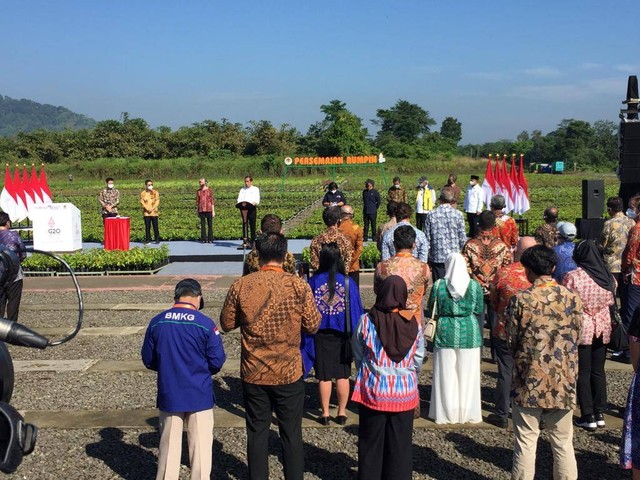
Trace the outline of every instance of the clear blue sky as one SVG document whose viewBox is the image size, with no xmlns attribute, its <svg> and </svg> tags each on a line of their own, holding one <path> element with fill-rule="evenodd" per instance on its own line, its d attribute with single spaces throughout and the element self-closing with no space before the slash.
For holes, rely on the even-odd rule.
<svg viewBox="0 0 640 480">
<path fill-rule="evenodd" d="M 147 120 L 153 128 L 164 124 L 174 128 L 208 119 L 227 118 L 233 122 L 267 119 L 275 124 L 290 123 L 305 133 L 310 124 L 321 119 L 320 105 L 339 98 L 373 131 L 370 121 L 378 108 L 388 108 L 401 98 L 426 108 L 439 125 L 446 116 L 454 116 L 462 123 L 464 143 L 513 138 L 522 130 L 551 131 L 564 118 L 617 120 L 629 74 L 640 74 L 640 31 L 636 20 L 640 5 L 637 0 L 597 1 L 590 0 L 530 1 L 323 0 L 273 1 L 39 1 L 1 0 L 0 5 L 0 94 L 66 107 L 99 120 L 119 118 L 122 111 Z"/>
</svg>

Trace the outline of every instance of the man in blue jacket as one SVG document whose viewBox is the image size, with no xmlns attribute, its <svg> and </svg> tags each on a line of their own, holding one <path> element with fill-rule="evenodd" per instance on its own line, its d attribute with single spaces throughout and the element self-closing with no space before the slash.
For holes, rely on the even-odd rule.
<svg viewBox="0 0 640 480">
<path fill-rule="evenodd" d="M 172 308 L 161 313 L 153 318 L 148 326 L 142 348 L 142 359 L 145 366 L 158 372 L 157 406 L 160 411 L 160 440 L 157 479 L 177 479 L 179 475 L 182 441 L 183 422 L 187 426 L 191 472 L 191 479 L 209 479 L 212 465 L 213 429 L 213 407 L 215 403 L 212 375 L 220 371 L 226 358 L 219 332 L 213 320 L 198 311 L 204 307 L 201 285 L 195 279 L 185 279 L 176 284 L 174 298 L 175 302 Z"/>
<path fill-rule="evenodd" d="M 368 178 L 365 183 L 365 188 L 362 195 L 363 199 L 363 210 L 364 232 L 363 236 L 366 243 L 369 231 L 369 227 L 371 227 L 371 237 L 372 241 L 376 241 L 376 227 L 377 211 L 381 204 L 381 197 L 379 193 L 375 188 L 375 182 Z"/>
</svg>

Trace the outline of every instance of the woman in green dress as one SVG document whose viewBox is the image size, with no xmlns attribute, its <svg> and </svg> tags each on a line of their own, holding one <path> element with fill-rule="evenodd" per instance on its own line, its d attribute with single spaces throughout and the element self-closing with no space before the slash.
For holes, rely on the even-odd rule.
<svg viewBox="0 0 640 480">
<path fill-rule="evenodd" d="M 483 292 L 478 282 L 470 278 L 464 257 L 458 253 L 451 253 L 445 261 L 445 275 L 443 279 L 436 281 L 432 289 L 428 304 L 427 312 L 431 313 L 435 302 L 436 306 L 434 314 L 438 320 L 434 345 L 433 379 L 429 412 L 429 417 L 439 424 L 452 423 L 478 423 L 482 421 L 480 371 L 482 337 L 477 320 L 475 315 L 483 311 Z"/>
</svg>

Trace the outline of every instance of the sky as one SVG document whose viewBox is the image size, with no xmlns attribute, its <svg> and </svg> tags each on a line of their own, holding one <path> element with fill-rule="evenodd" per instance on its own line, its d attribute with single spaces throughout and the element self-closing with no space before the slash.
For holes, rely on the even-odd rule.
<svg viewBox="0 0 640 480">
<path fill-rule="evenodd" d="M 277 126 L 287 122 L 305 133 L 311 124 L 323 119 L 320 106 L 338 98 L 373 132 L 376 110 L 389 108 L 401 99 L 420 105 L 437 121 L 436 130 L 447 115 L 462 122 L 463 143 L 478 143 L 515 138 L 522 130 L 550 132 L 564 119 L 617 121 L 629 74 L 640 74 L 640 29 L 634 24 L 640 4 L 635 0 L 490 1 L 476 0 L 440 1 L 421 0 L 223 1 L 62 0 L 58 1 L 0 0 L 0 94 L 65 107 L 98 120 L 119 119 L 123 111 L 146 120 L 153 128 L 165 125 L 174 129 L 208 119 L 246 123 L 251 120 L 269 120 Z"/>
</svg>

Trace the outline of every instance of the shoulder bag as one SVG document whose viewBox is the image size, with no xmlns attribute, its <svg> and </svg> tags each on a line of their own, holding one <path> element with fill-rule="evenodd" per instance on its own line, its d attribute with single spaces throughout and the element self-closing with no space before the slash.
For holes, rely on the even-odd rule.
<svg viewBox="0 0 640 480">
<path fill-rule="evenodd" d="M 437 327 L 437 321 L 436 317 L 437 313 L 437 286 L 439 285 L 440 279 L 433 285 L 434 297 L 434 304 L 429 318 L 427 318 L 424 330 L 424 335 L 426 340 L 433 343 L 436 335 Z"/>
<path fill-rule="evenodd" d="M 614 295 L 614 305 L 609 305 L 612 329 L 610 341 L 608 348 L 614 351 L 620 351 L 627 350 L 629 347 L 628 335 L 629 335 L 627 326 L 622 321 L 618 309 L 617 300 Z"/>
</svg>

